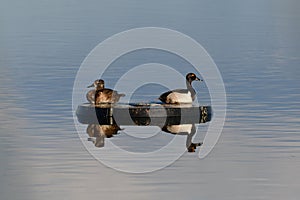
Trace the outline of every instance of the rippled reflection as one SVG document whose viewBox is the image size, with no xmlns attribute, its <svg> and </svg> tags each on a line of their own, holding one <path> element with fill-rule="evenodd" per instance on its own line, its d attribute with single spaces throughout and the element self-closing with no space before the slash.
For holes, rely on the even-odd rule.
<svg viewBox="0 0 300 200">
<path fill-rule="evenodd" d="M 110 138 L 117 134 L 119 130 L 123 130 L 116 124 L 110 125 L 90 124 L 89 124 L 86 130 L 86 131 L 89 136 L 88 140 L 93 142 L 96 147 L 104 147 L 104 144 L 105 138 Z"/>
<path fill-rule="evenodd" d="M 193 143 L 193 139 L 197 131 L 196 125 L 210 121 L 211 115 L 211 108 L 209 107 L 188 106 L 152 105 L 111 105 L 105 104 L 96 106 L 88 104 L 83 104 L 78 107 L 77 112 L 78 121 L 84 124 L 88 124 L 86 131 L 88 135 L 88 141 L 92 141 L 95 147 L 101 148 L 105 146 L 105 138 L 111 138 L 124 130 L 129 126 L 137 126 L 141 127 L 156 126 L 160 128 L 162 133 L 169 133 L 173 135 L 181 135 L 186 136 L 186 148 L 188 152 L 194 152 L 198 147 L 202 145 L 202 142 Z"/>
<path fill-rule="evenodd" d="M 164 125 L 166 126 L 162 127 L 162 131 L 167 132 L 173 134 L 185 135 L 187 136 L 186 143 L 186 147 L 189 153 L 190 152 L 195 152 L 195 151 L 197 147 L 202 145 L 202 142 L 197 143 L 193 143 L 192 140 L 196 132 L 196 129 L 195 124 L 186 124 L 172 125 L 168 124 L 170 125 Z"/>
</svg>

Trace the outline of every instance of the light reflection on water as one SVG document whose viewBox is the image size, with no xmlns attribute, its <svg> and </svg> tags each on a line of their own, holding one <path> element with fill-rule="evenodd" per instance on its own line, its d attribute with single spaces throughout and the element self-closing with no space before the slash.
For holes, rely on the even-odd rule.
<svg viewBox="0 0 300 200">
<path fill-rule="evenodd" d="M 156 6 L 149 3 L 132 5 L 129 1 L 120 4 L 93 2 L 98 5 L 77 3 L 70 5 L 66 2 L 57 1 L 35 3 L 28 1 L 17 7 L 8 1 L 1 9 L 1 22 L 5 27 L 0 38 L 0 91 L 1 107 L 0 174 L 1 178 L 0 189 L 1 199 L 58 199 L 62 197 L 67 199 L 100 198 L 147 199 L 164 198 L 243 199 L 296 199 L 299 195 L 300 140 L 299 135 L 300 126 L 299 111 L 300 106 L 299 51 L 300 51 L 298 1 L 252 1 L 240 3 L 235 1 L 227 1 L 225 7 L 222 2 L 181 3 L 176 1 L 172 4 L 162 3 Z M 71 110 L 72 85 L 79 65 L 90 50 L 99 42 L 116 33 L 131 28 L 140 26 L 160 26 L 175 29 L 193 37 L 205 47 L 214 59 L 222 74 L 227 92 L 228 109 L 226 123 L 220 140 L 211 154 L 203 160 L 198 160 L 197 155 L 186 154 L 172 165 L 163 170 L 151 174 L 135 175 L 120 173 L 106 167 L 94 160 L 84 148 L 75 131 Z M 172 56 L 152 54 L 144 60 L 140 55 L 124 58 L 123 65 L 129 66 L 155 58 L 159 62 L 166 63 L 180 70 L 184 61 L 176 60 L 167 61 Z M 115 71 L 107 72 L 107 80 L 113 85 L 121 69 L 115 68 Z M 154 96 L 159 91 L 151 91 L 145 97 Z M 198 90 L 206 88 L 194 86 Z M 142 92 L 138 98 L 143 99 Z"/>
</svg>

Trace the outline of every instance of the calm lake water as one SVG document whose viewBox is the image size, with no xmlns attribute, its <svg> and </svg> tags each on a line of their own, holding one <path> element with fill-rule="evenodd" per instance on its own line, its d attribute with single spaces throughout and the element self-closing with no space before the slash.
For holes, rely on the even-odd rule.
<svg viewBox="0 0 300 200">
<path fill-rule="evenodd" d="M 64 0 L 44 1 L 12 1 L 2 0 L 0 8 L 0 118 L 0 195 L 1 199 L 112 199 L 283 199 L 298 199 L 300 195 L 300 68 L 300 16 L 299 12 L 300 4 L 298 0 L 200 1 L 113 1 L 103 1 L 73 2 Z M 84 147 L 75 129 L 72 111 L 72 89 L 77 71 L 84 58 L 97 44 L 114 34 L 133 28 L 146 26 L 170 28 L 188 35 L 204 46 L 218 66 L 224 81 L 228 100 L 226 122 L 221 136 L 213 151 L 203 160 L 198 159 L 197 153 L 186 153 L 170 166 L 156 172 L 141 174 L 122 173 L 107 167 L 95 160 Z M 114 65 L 134 66 L 138 64 L 153 62 L 167 64 L 184 73 L 182 60 L 174 59 L 167 53 L 149 52 L 138 52 L 117 61 Z M 138 101 L 144 101 L 148 96 L 154 97 L 161 88 L 150 87 L 146 90 L 140 89 L 135 96 Z M 107 71 L 107 87 L 112 87 L 124 68 L 112 68 L 116 71 Z M 203 95 L 203 103 L 209 103 L 206 86 L 194 84 L 196 90 Z M 200 141 L 204 136 L 200 134 L 195 140 Z"/>
</svg>

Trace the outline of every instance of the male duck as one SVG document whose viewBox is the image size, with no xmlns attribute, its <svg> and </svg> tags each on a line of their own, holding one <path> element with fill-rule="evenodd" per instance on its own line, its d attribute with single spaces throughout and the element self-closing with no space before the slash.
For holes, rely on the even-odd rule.
<svg viewBox="0 0 300 200">
<path fill-rule="evenodd" d="M 191 84 L 193 80 L 200 81 L 204 81 L 199 78 L 193 73 L 188 73 L 186 76 L 186 83 L 187 89 L 178 89 L 166 92 L 162 94 L 159 98 L 163 103 L 172 104 L 193 103 L 192 102 L 194 101 L 196 94 L 196 93 Z"/>
<path fill-rule="evenodd" d="M 177 125 L 165 125 L 162 129 L 162 131 L 169 133 L 181 135 L 187 135 L 186 143 L 186 147 L 189 153 L 190 152 L 195 152 L 195 151 L 197 147 L 202 145 L 202 142 L 198 143 L 194 143 L 192 142 L 192 138 L 193 138 L 196 132 L 196 129 L 195 124 L 181 124 Z"/>
</svg>

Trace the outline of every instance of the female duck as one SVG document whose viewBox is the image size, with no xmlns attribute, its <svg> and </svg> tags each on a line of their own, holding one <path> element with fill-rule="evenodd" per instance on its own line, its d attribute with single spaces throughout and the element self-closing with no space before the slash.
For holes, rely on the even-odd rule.
<svg viewBox="0 0 300 200">
<path fill-rule="evenodd" d="M 163 103 L 172 104 L 176 104 L 191 103 L 194 101 L 196 94 L 196 93 L 191 84 L 192 84 L 192 81 L 204 81 L 200 79 L 193 73 L 188 73 L 186 76 L 186 83 L 187 89 L 178 89 L 166 92 L 162 94 L 159 98 Z"/>
<path fill-rule="evenodd" d="M 94 89 L 89 91 L 86 95 L 86 97 L 89 103 L 94 104 L 95 104 L 95 96 L 96 90 L 104 89 L 104 81 L 102 79 L 98 79 L 94 81 L 94 83 L 87 87 L 89 88 L 94 87 Z"/>
<path fill-rule="evenodd" d="M 105 88 L 104 87 L 104 82 L 102 79 L 103 83 L 98 83 L 100 84 L 99 88 L 98 85 L 95 92 L 95 104 L 108 103 L 117 103 L 121 97 L 125 96 L 125 94 L 120 94 L 116 91 L 111 89 Z"/>
</svg>

